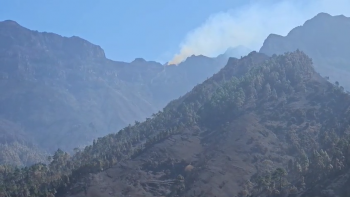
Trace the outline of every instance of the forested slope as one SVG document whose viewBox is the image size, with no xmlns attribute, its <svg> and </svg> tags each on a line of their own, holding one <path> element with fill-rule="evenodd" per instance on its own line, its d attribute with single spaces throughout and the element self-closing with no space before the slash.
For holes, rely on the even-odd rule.
<svg viewBox="0 0 350 197">
<path fill-rule="evenodd" d="M 342 196 L 349 195 L 346 190 L 346 177 L 335 186 L 330 185 L 319 187 L 327 180 L 337 179 L 349 169 L 349 135 L 350 97 L 341 86 L 332 84 L 315 72 L 310 58 L 301 51 L 270 57 L 254 52 L 239 60 L 231 59 L 223 69 L 182 97 L 170 103 L 160 112 L 143 122 L 125 128 L 118 132 L 98 139 L 91 145 L 71 156 L 61 151 L 57 151 L 49 165 L 40 164 L 22 169 L 2 168 L 3 195 L 18 196 L 49 196 L 55 194 L 59 196 L 226 196 L 246 196 L 251 194 L 255 196 L 316 195 L 315 191 L 322 193 L 337 193 Z"/>
</svg>

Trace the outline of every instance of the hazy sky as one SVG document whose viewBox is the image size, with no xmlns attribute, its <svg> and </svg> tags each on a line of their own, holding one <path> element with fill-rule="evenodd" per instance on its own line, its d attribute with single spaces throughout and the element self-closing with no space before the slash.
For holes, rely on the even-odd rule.
<svg viewBox="0 0 350 197">
<path fill-rule="evenodd" d="M 76 35 L 102 47 L 105 51 L 107 57 L 114 60 L 131 61 L 137 57 L 142 57 L 147 60 L 168 61 L 172 59 L 174 63 L 180 62 L 191 54 L 201 54 L 211 56 L 216 55 L 224 51 L 229 47 L 243 45 L 256 50 L 260 47 L 265 37 L 270 33 L 286 34 L 291 29 L 320 12 L 327 12 L 333 15 L 342 14 L 350 17 L 350 0 L 254 0 L 250 1 L 246 0 L 107 0 L 103 1 L 89 0 L 2 0 L 0 10 L 0 21 L 10 19 L 30 29 L 41 31 L 53 32 L 65 36 Z"/>
</svg>

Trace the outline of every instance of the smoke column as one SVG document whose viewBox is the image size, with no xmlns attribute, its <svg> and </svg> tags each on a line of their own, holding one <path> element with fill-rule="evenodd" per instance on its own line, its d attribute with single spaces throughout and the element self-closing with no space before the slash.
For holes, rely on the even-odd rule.
<svg viewBox="0 0 350 197">
<path fill-rule="evenodd" d="M 350 16 L 350 0 L 285 0 L 272 3 L 264 0 L 265 1 L 253 1 L 246 5 L 226 12 L 217 13 L 212 15 L 201 25 L 188 33 L 182 42 L 179 47 L 179 52 L 173 56 L 172 60 L 167 64 L 179 64 L 191 55 L 196 55 L 215 56 L 224 52 L 227 48 L 241 45 L 257 51 L 262 45 L 265 38 L 271 33 L 282 35 L 286 35 L 294 27 L 302 25 L 305 21 L 310 19 L 322 11 L 334 15 L 338 15 L 342 14 L 346 16 Z"/>
</svg>

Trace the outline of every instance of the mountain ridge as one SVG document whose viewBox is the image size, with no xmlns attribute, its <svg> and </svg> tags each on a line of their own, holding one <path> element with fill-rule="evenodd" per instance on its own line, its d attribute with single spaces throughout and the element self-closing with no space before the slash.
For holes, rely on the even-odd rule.
<svg viewBox="0 0 350 197">
<path fill-rule="evenodd" d="M 350 71 L 348 65 L 350 61 L 347 54 L 350 49 L 350 37 L 348 36 L 350 33 L 350 18 L 343 15 L 332 16 L 325 13 L 321 13 L 308 20 L 301 26 L 292 29 L 286 36 L 282 36 L 274 34 L 269 35 L 260 49 L 260 52 L 270 55 L 277 54 L 282 54 L 286 52 L 294 51 L 298 49 L 303 51 L 312 58 L 317 71 L 323 75 L 329 77 L 332 82 L 336 82 L 337 81 L 344 85 L 347 90 L 350 88 L 349 84 L 348 77 Z"/>
<path fill-rule="evenodd" d="M 0 166 L 0 195 L 21 196 L 33 195 L 38 196 L 80 197 L 85 196 L 165 196 L 169 197 L 186 196 L 262 196 L 290 196 L 294 197 L 323 196 L 328 197 L 349 196 L 350 168 L 350 96 L 337 81 L 333 84 L 319 74 L 330 68 L 328 64 L 344 70 L 334 57 L 341 57 L 346 62 L 346 50 L 330 53 L 330 49 L 338 44 L 338 39 L 331 39 L 328 33 L 316 38 L 314 32 L 303 32 L 311 25 L 321 28 L 316 20 L 325 18 L 344 24 L 348 22 L 347 18 L 339 22 L 339 18 L 321 13 L 277 42 L 265 41 L 260 53 L 254 51 L 239 59 L 230 57 L 223 68 L 216 67 L 219 71 L 201 83 L 199 79 L 194 80 L 195 86 L 188 86 L 188 92 L 181 94 L 184 90 L 170 89 L 170 92 L 183 95 L 167 104 L 163 109 L 145 120 L 123 128 L 119 132 L 95 139 L 92 144 L 81 149 L 75 149 L 75 154 L 71 156 L 60 149 L 50 158 L 49 164 L 38 163 L 32 166 L 20 169 L 9 166 Z M 151 79 L 151 84 L 156 85 L 166 81 L 181 85 L 173 76 L 180 75 L 188 79 L 198 73 L 198 67 L 209 68 L 222 60 L 218 58 L 210 58 L 203 60 L 201 56 L 193 56 L 181 65 L 169 67 L 161 67 L 155 63 L 147 67 L 137 62 L 145 62 L 140 58 L 131 65 L 124 63 L 116 73 L 123 76 L 118 83 L 127 84 L 118 88 L 133 88 L 143 90 L 147 87 L 139 88 L 139 84 Z M 318 54 L 330 54 L 327 58 L 332 58 L 325 65 Z M 341 47 L 349 38 L 341 32 Z M 312 52 L 310 56 L 299 49 L 301 45 Z M 287 39 L 294 36 L 298 39 L 294 43 Z M 318 43 L 316 51 L 311 48 L 312 43 Z M 320 37 L 326 37 L 325 42 L 319 42 Z M 130 66 L 136 70 L 122 70 Z M 211 72 L 204 72 L 200 75 L 208 76 Z M 126 100 L 124 92 L 118 93 Z M 313 38 L 303 43 L 304 38 Z M 156 90 L 163 86 L 154 86 Z M 194 65 L 191 69 L 187 65 Z"/>
<path fill-rule="evenodd" d="M 44 153 L 52 153 L 59 148 L 65 151 L 71 151 L 77 147 L 83 147 L 91 143 L 94 139 L 116 131 L 136 121 L 144 120 L 161 109 L 170 101 L 190 91 L 193 86 L 200 83 L 215 73 L 226 64 L 228 57 L 210 58 L 202 56 L 191 57 L 180 65 L 172 67 L 166 66 L 154 61 L 147 61 L 141 58 L 136 58 L 131 62 L 114 61 L 107 58 L 102 48 L 83 39 L 75 36 L 67 37 L 52 33 L 33 31 L 24 27 L 13 21 L 0 22 L 0 65 L 0 90 L 2 94 L 0 98 L 0 118 L 10 122 L 15 127 L 20 126 L 25 134 L 33 137 L 26 139 L 25 144 L 35 144 Z"/>
<path fill-rule="evenodd" d="M 101 58 L 105 58 L 105 54 L 103 49 L 99 46 L 95 45 L 84 39 L 77 36 L 73 36 L 69 37 L 61 36 L 57 34 L 49 32 L 45 32 L 33 31 L 29 29 L 22 26 L 16 22 L 11 20 L 8 20 L 0 22 L 0 30 L 1 36 L 5 36 L 10 39 L 2 39 L 3 47 L 7 47 L 9 45 L 17 45 L 17 47 L 23 47 L 21 43 L 26 43 L 25 47 L 32 46 L 32 50 L 39 50 L 43 51 L 50 50 L 54 51 L 59 50 L 63 50 L 68 51 L 69 54 L 75 56 L 94 57 Z M 39 43 L 27 43 L 31 36 L 40 36 Z M 58 40 L 61 39 L 61 42 L 54 45 L 50 45 L 54 42 L 47 44 L 44 42 L 50 42 L 50 40 Z M 88 49 L 84 50 L 86 46 L 90 46 Z M 17 39 L 13 39 L 12 39 L 15 35 Z M 74 42 L 74 44 L 69 44 L 69 42 Z M 12 34 L 12 36 L 8 36 L 8 34 Z M 49 49 L 45 48 L 45 47 L 49 46 Z M 79 48 L 75 48 L 76 45 Z M 19 40 L 18 38 L 23 38 Z M 91 51 L 90 53 L 87 51 Z"/>
</svg>

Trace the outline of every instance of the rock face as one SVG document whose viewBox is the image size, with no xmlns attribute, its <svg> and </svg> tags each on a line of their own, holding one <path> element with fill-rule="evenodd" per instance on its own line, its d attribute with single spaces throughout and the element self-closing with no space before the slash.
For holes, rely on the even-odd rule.
<svg viewBox="0 0 350 197">
<path fill-rule="evenodd" d="M 347 90 L 350 90 L 350 81 L 348 76 L 350 75 L 350 58 L 349 54 L 350 48 L 350 18 L 342 15 L 338 16 L 332 16 L 325 13 L 321 13 L 307 21 L 301 26 L 295 28 L 289 32 L 287 36 L 283 36 L 272 34 L 268 36 L 260 50 L 260 52 L 268 55 L 279 54 L 294 51 L 298 49 L 305 52 L 307 54 L 312 58 L 317 72 L 318 72 L 323 76 L 329 76 L 331 81 L 335 82 L 336 81 L 340 82 Z"/>
<path fill-rule="evenodd" d="M 0 25 L 0 118 L 20 128 L 23 134 L 30 137 L 24 137 L 25 144 L 32 144 L 42 151 L 51 153 L 59 148 L 69 152 L 76 147 L 81 147 L 91 143 L 93 139 L 114 132 L 135 121 L 141 121 L 160 110 L 170 101 L 179 97 L 192 89 L 196 84 L 200 83 L 221 69 L 227 61 L 227 57 L 209 58 L 202 56 L 194 56 L 178 66 L 164 66 L 159 63 L 136 58 L 132 63 L 113 61 L 106 58 L 103 50 L 98 46 L 78 37 L 63 37 L 54 33 L 38 32 L 27 29 L 12 21 L 2 21 Z"/>
</svg>

